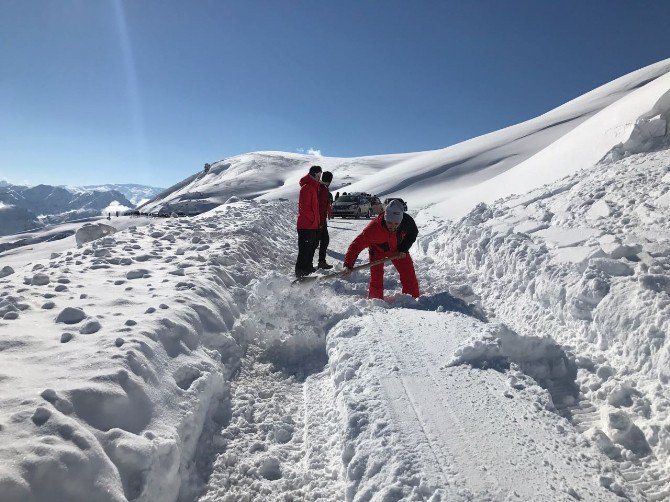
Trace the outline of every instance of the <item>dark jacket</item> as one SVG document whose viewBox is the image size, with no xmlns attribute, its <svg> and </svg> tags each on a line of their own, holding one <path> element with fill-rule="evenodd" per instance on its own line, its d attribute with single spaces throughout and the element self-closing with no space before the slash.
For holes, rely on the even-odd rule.
<svg viewBox="0 0 670 502">
<path fill-rule="evenodd" d="M 403 219 L 396 232 L 389 231 L 384 220 L 384 214 L 383 212 L 367 225 L 361 233 L 350 245 L 345 256 L 344 263 L 344 267 L 352 267 L 361 251 L 366 248 L 369 248 L 372 258 L 376 255 L 380 257 L 385 255 L 390 256 L 398 252 L 403 252 L 407 253 L 418 236 L 418 229 L 414 220 L 406 212 L 403 216 Z"/>
<path fill-rule="evenodd" d="M 320 183 L 310 175 L 306 175 L 300 181 L 301 188 L 299 196 L 298 209 L 297 230 L 318 230 L 320 226 L 319 206 L 318 199 L 318 194 Z"/>
<path fill-rule="evenodd" d="M 318 198 L 320 218 L 320 225 L 322 226 L 326 224 L 328 218 L 332 216 L 332 195 L 330 192 L 328 187 L 321 183 L 320 184 L 318 194 Z"/>
</svg>

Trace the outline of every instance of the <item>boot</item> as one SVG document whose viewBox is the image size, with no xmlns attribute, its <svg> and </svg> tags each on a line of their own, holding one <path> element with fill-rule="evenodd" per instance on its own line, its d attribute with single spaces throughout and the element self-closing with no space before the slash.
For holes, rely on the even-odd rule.
<svg viewBox="0 0 670 502">
<path fill-rule="evenodd" d="M 333 268 L 333 266 L 329 264 L 324 261 L 320 261 L 318 264 L 318 268 L 327 270 Z"/>
</svg>

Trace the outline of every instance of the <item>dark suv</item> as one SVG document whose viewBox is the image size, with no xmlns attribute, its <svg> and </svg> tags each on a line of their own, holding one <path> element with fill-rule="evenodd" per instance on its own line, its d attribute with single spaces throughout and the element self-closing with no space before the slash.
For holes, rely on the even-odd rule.
<svg viewBox="0 0 670 502">
<path fill-rule="evenodd" d="M 361 194 L 350 194 L 348 195 L 343 195 L 333 202 L 332 211 L 333 217 L 352 217 L 359 218 L 362 216 L 369 218 L 372 216 L 373 212 L 372 206 L 369 199 L 365 196 Z"/>
<path fill-rule="evenodd" d="M 390 202 L 394 200 L 397 200 L 401 202 L 403 206 L 403 209 L 406 213 L 407 209 L 407 204 L 403 199 L 399 198 L 388 198 L 384 200 L 384 210 Z"/>
</svg>

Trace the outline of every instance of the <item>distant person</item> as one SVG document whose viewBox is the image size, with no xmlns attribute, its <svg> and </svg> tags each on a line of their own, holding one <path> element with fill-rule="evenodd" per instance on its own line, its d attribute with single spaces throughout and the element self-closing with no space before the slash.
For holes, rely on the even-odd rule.
<svg viewBox="0 0 670 502">
<path fill-rule="evenodd" d="M 322 173 L 318 196 L 319 196 L 319 208 L 320 220 L 319 243 L 318 268 L 325 269 L 331 269 L 334 267 L 326 262 L 326 255 L 329 242 L 328 223 L 328 219 L 332 217 L 332 205 L 333 199 L 329 187 L 333 178 L 333 174 L 328 171 Z"/>
<path fill-rule="evenodd" d="M 340 195 L 339 192 L 336 192 L 336 194 L 334 200 L 338 200 Z"/>
<path fill-rule="evenodd" d="M 320 166 L 315 165 L 310 167 L 309 173 L 300 180 L 300 189 L 298 207 L 297 232 L 298 234 L 298 255 L 295 267 L 295 273 L 297 277 L 301 277 L 311 274 L 316 270 L 313 265 L 313 259 L 319 240 L 320 216 L 318 197 L 322 170 Z"/>
<path fill-rule="evenodd" d="M 385 211 L 381 213 L 365 227 L 361 233 L 350 245 L 345 255 L 344 266 L 347 270 L 345 276 L 349 275 L 359 254 L 363 249 L 368 248 L 370 262 L 397 255 L 399 257 L 392 262 L 399 274 L 403 293 L 409 294 L 415 298 L 419 297 L 420 293 L 413 262 L 409 253 L 410 248 L 417 238 L 418 229 L 413 219 L 405 213 L 402 203 L 396 199 L 388 204 Z M 384 263 L 370 268 L 369 298 L 383 299 L 383 283 Z"/>
</svg>

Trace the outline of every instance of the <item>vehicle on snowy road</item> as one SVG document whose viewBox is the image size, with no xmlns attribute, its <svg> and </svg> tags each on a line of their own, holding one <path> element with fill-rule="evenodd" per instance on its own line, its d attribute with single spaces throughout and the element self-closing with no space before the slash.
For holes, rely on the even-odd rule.
<svg viewBox="0 0 670 502">
<path fill-rule="evenodd" d="M 378 196 L 372 195 L 368 195 L 368 198 L 370 201 L 372 208 L 373 215 L 377 215 L 384 211 L 384 206 Z"/>
<path fill-rule="evenodd" d="M 396 200 L 400 201 L 403 205 L 403 208 L 406 213 L 407 211 L 407 203 L 401 198 L 387 198 L 386 200 L 385 198 L 383 205 L 384 209 L 386 208 L 391 201 Z"/>
<path fill-rule="evenodd" d="M 333 217 L 350 217 L 359 218 L 363 216 L 370 218 L 373 214 L 372 205 L 367 197 L 362 194 L 350 194 L 341 196 L 333 203 L 332 210 Z"/>
</svg>

